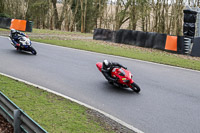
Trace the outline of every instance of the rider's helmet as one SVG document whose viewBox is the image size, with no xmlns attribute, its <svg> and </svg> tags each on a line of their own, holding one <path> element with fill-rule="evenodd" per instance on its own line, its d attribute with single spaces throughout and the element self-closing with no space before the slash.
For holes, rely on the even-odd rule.
<svg viewBox="0 0 200 133">
<path fill-rule="evenodd" d="M 15 29 L 11 29 L 11 34 L 15 34 L 16 32 L 16 30 Z"/>
<path fill-rule="evenodd" d="M 111 64 L 108 60 L 104 60 L 103 63 L 103 69 L 109 70 L 111 66 Z"/>
</svg>

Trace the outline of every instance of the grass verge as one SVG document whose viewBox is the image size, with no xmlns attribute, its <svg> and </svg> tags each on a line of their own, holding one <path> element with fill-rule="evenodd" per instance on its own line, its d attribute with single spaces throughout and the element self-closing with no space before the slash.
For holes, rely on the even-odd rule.
<svg viewBox="0 0 200 133">
<path fill-rule="evenodd" d="M 32 118 L 37 122 L 46 130 L 49 132 L 54 133 L 54 132 L 61 133 L 100 133 L 113 132 L 110 127 L 106 126 L 102 126 L 102 123 L 100 123 L 93 118 L 87 113 L 88 109 L 75 103 L 56 95 L 47 92 L 36 88 L 32 86 L 14 80 L 4 76 L 0 75 L 0 90 L 22 109 Z"/>
</svg>

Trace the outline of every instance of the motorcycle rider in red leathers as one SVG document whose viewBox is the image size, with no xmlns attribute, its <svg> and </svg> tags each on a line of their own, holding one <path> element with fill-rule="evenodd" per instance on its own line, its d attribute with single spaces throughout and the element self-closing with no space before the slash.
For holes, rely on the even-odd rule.
<svg viewBox="0 0 200 133">
<path fill-rule="evenodd" d="M 109 83 L 113 83 L 118 81 L 118 79 L 111 76 L 111 72 L 113 68 L 117 67 L 121 67 L 125 69 L 127 69 L 127 68 L 120 64 L 116 62 L 109 62 L 108 60 L 104 60 L 103 63 L 102 70 L 101 70 L 103 74 L 108 81 Z"/>
</svg>

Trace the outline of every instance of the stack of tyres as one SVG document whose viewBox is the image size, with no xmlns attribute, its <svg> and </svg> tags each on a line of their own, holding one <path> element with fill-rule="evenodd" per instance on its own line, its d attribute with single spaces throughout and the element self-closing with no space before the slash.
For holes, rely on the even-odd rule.
<svg viewBox="0 0 200 133">
<path fill-rule="evenodd" d="M 183 29 L 183 33 L 185 37 L 193 39 L 195 35 L 195 28 L 196 18 L 197 12 L 195 11 L 189 10 L 185 10 L 183 11 L 184 13 L 184 22 Z"/>
<path fill-rule="evenodd" d="M 195 11 L 189 10 L 185 10 L 183 11 L 184 13 L 184 23 L 183 27 L 184 41 L 184 54 L 189 54 L 191 50 L 192 47 L 190 46 L 192 45 L 195 34 L 195 25 L 197 16 L 197 12 Z"/>
</svg>

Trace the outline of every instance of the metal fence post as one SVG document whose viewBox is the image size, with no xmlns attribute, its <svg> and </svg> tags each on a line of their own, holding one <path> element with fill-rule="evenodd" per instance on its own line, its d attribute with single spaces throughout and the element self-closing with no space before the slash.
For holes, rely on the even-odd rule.
<svg viewBox="0 0 200 133">
<path fill-rule="evenodd" d="M 14 133 L 21 133 L 21 127 L 20 129 L 21 121 L 20 117 L 21 113 L 19 109 L 15 109 L 17 110 L 14 110 Z"/>
</svg>

